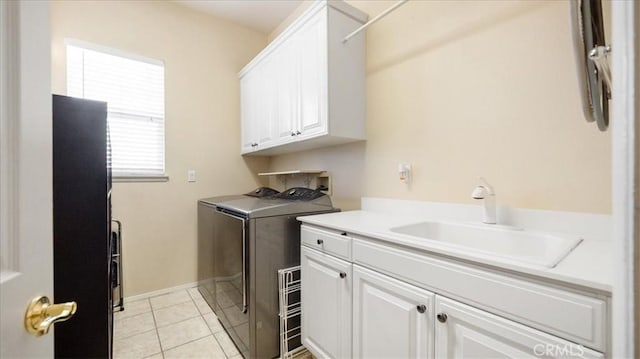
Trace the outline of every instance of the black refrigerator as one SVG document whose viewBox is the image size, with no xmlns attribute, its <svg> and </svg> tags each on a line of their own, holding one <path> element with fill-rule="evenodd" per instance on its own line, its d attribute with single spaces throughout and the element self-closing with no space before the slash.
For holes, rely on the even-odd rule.
<svg viewBox="0 0 640 359">
<path fill-rule="evenodd" d="M 55 328 L 54 349 L 56 358 L 112 358 L 113 323 L 111 279 L 111 205 L 110 201 L 111 183 L 111 173 L 108 158 L 107 104 L 103 102 L 53 95 L 53 199 L 54 249 L 54 295 L 56 303 L 77 301 L 77 312 L 68 322 Z"/>
</svg>

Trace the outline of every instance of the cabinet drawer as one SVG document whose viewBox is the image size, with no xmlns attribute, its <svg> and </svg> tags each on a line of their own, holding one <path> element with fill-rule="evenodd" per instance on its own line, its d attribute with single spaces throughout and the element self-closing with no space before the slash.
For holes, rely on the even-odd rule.
<svg viewBox="0 0 640 359">
<path fill-rule="evenodd" d="M 312 248 L 321 252 L 331 254 L 347 260 L 351 260 L 351 238 L 343 232 L 333 232 L 303 225 L 301 227 L 301 244 Z"/>
<path fill-rule="evenodd" d="M 439 259 L 419 251 L 378 243 L 372 240 L 355 238 L 353 242 L 353 262 L 369 267 L 435 292 L 461 301 L 496 314 L 603 352 L 607 350 L 607 305 L 605 300 L 571 292 L 493 272 L 475 267 L 459 265 L 453 262 Z"/>
</svg>

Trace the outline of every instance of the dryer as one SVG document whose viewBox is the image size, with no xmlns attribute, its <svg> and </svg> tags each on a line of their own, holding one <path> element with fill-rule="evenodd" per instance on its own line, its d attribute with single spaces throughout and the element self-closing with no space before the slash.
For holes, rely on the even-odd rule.
<svg viewBox="0 0 640 359">
<path fill-rule="evenodd" d="M 228 258 L 240 255 L 242 251 L 242 243 L 238 240 L 232 240 L 228 243 L 220 243 L 217 239 L 240 237 L 240 232 L 233 226 L 229 226 L 227 222 L 236 222 L 226 218 L 220 218 L 215 215 L 217 206 L 226 202 L 244 198 L 256 198 L 269 197 L 280 193 L 272 188 L 260 187 L 245 194 L 228 195 L 205 198 L 199 200 L 197 210 L 198 242 L 197 246 L 198 254 L 197 268 L 198 288 L 203 297 L 211 306 L 214 301 L 215 291 L 214 283 L 221 278 L 239 277 L 237 273 L 241 273 L 241 268 L 229 262 Z"/>
<path fill-rule="evenodd" d="M 295 218 L 299 216 L 340 211 L 333 207 L 330 197 L 318 190 L 298 187 L 289 189 L 273 196 L 259 198 L 246 196 L 218 203 L 212 216 L 214 248 L 220 255 L 215 256 L 221 260 L 214 265 L 220 275 L 210 283 L 206 299 L 216 314 L 219 320 L 239 350 L 245 358 L 272 358 L 280 356 L 277 270 L 300 264 L 300 222 Z"/>
</svg>

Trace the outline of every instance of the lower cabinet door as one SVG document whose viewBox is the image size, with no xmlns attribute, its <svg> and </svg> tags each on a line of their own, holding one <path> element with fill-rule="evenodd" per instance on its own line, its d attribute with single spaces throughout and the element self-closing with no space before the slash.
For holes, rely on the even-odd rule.
<svg viewBox="0 0 640 359">
<path fill-rule="evenodd" d="M 352 284 L 352 264 L 347 262 L 303 246 L 301 250 L 301 276 L 302 344 L 318 358 L 351 358 L 352 354 L 351 346 L 352 340 L 351 326 L 352 304 L 351 288 Z"/>
<path fill-rule="evenodd" d="M 440 296 L 436 296 L 436 350 L 435 354 L 437 358 L 604 358 L 603 354 L 573 343 L 512 321 Z"/>
<path fill-rule="evenodd" d="M 353 350 L 354 358 L 433 358 L 434 352 L 434 294 L 427 291 L 356 265 L 353 265 L 354 296 L 353 335 L 354 346 Z"/>
</svg>

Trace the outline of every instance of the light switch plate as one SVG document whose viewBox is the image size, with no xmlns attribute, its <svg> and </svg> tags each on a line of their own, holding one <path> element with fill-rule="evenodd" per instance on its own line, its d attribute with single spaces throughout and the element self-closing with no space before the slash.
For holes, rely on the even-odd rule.
<svg viewBox="0 0 640 359">
<path fill-rule="evenodd" d="M 188 182 L 196 182 L 196 171 L 194 170 L 188 170 Z"/>
</svg>

